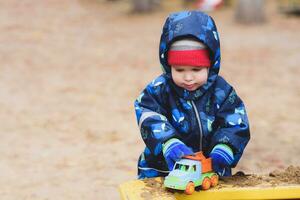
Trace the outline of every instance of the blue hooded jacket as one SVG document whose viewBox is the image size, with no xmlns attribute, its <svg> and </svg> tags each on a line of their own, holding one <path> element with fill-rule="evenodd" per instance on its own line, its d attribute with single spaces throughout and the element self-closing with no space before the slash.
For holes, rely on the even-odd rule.
<svg viewBox="0 0 300 200">
<path fill-rule="evenodd" d="M 168 140 L 172 138 L 177 138 L 183 142 L 195 152 L 202 150 L 207 157 L 215 145 L 220 144 L 226 144 L 233 150 L 234 156 L 234 161 L 231 167 L 235 167 L 239 160 L 250 137 L 249 126 L 246 111 L 243 102 L 237 95 L 235 91 L 222 77 L 218 75 L 221 57 L 220 52 L 220 44 L 219 37 L 215 23 L 211 17 L 199 11 L 184 11 L 170 14 L 163 27 L 160 43 L 159 56 L 164 73 L 152 81 L 142 92 L 135 102 L 135 107 L 136 115 L 142 138 L 145 142 L 146 146 L 138 161 L 138 177 L 143 178 L 150 177 L 165 176 L 169 173 L 168 168 L 162 153 L 162 145 Z M 167 51 L 173 41 L 188 37 L 193 38 L 205 44 L 209 50 L 212 63 L 209 72 L 207 83 L 194 91 L 189 91 L 177 86 L 172 80 L 170 67 L 167 62 Z M 229 168 L 229 173 L 231 173 L 231 168 Z"/>
</svg>

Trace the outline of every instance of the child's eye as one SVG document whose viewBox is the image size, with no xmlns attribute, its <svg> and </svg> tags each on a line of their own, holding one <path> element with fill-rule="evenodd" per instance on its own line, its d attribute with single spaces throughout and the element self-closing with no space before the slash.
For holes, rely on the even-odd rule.
<svg viewBox="0 0 300 200">
<path fill-rule="evenodd" d="M 202 70 L 199 68 L 194 68 L 192 69 L 194 72 L 198 72 Z"/>
<path fill-rule="evenodd" d="M 183 72 L 185 70 L 181 69 L 174 69 L 178 72 Z"/>
</svg>

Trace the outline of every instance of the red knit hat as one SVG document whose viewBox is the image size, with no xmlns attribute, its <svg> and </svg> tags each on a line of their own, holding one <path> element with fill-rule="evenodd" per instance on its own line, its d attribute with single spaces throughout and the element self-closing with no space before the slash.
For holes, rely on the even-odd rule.
<svg viewBox="0 0 300 200">
<path fill-rule="evenodd" d="M 172 66 L 173 65 L 184 65 L 202 67 L 210 67 L 211 63 L 209 55 L 209 51 L 204 44 L 198 41 L 191 39 L 182 39 L 184 40 L 179 40 L 173 43 L 170 48 L 168 52 L 168 64 Z"/>
</svg>

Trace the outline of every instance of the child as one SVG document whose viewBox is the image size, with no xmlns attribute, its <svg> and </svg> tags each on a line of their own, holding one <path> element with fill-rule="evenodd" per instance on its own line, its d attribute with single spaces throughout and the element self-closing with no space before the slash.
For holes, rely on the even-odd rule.
<svg viewBox="0 0 300 200">
<path fill-rule="evenodd" d="M 151 177 L 165 176 L 172 170 L 174 163 L 185 155 L 193 154 L 195 152 L 202 151 L 206 157 L 211 157 L 213 162 L 213 169 L 221 176 L 231 176 L 231 168 L 236 166 L 250 138 L 249 126 L 245 108 L 243 103 L 234 90 L 218 73 L 220 68 L 220 47 L 219 38 L 215 23 L 211 17 L 199 11 L 185 11 L 171 14 L 166 20 L 161 37 L 159 55 L 164 73 L 152 81 L 144 90 L 135 102 L 135 108 L 137 119 L 141 134 L 146 146 L 138 161 L 138 175 L 139 179 Z"/>
</svg>

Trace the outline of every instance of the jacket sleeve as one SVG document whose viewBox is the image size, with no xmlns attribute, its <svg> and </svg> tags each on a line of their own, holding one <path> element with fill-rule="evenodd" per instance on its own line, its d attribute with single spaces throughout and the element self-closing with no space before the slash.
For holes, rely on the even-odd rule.
<svg viewBox="0 0 300 200">
<path fill-rule="evenodd" d="M 157 155 L 162 152 L 162 144 L 171 138 L 176 138 L 177 133 L 175 129 L 169 122 L 167 119 L 166 104 L 167 91 L 168 89 L 166 85 L 165 86 L 166 79 L 161 76 L 154 80 L 147 86 L 134 103 L 137 120 L 141 135 L 143 140 L 148 148 L 152 154 Z"/>
<path fill-rule="evenodd" d="M 216 120 L 214 126 L 216 130 L 212 137 L 211 150 L 215 145 L 220 144 L 226 144 L 231 147 L 234 153 L 234 160 L 232 166 L 233 168 L 237 164 L 250 138 L 250 134 L 248 118 L 247 116 L 245 107 L 242 101 L 237 95 L 234 89 L 231 86 L 231 88 L 221 105 L 216 105 L 219 107 L 216 116 Z"/>
</svg>

